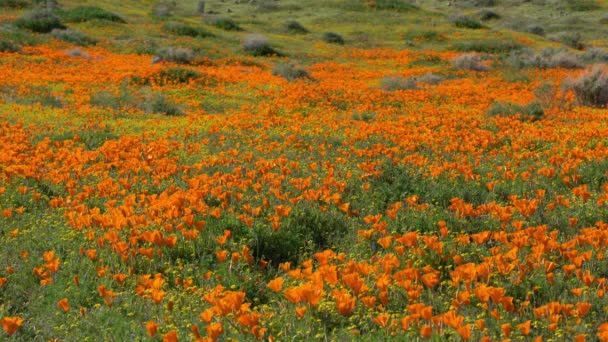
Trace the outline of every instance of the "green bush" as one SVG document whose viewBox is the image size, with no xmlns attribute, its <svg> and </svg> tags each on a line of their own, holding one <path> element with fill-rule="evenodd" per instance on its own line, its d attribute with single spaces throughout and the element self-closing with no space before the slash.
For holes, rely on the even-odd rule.
<svg viewBox="0 0 608 342">
<path fill-rule="evenodd" d="M 349 10 L 355 10 L 360 11 L 372 8 L 379 10 L 384 10 L 400 12 L 407 12 L 419 10 L 419 7 L 406 0 L 379 0 L 373 1 L 374 7 L 365 5 L 370 1 L 364 0 L 350 0 L 343 2 L 342 7 Z"/>
<path fill-rule="evenodd" d="M 566 3 L 569 10 L 574 11 L 590 11 L 600 9 L 601 7 L 596 0 L 567 0 Z"/>
<path fill-rule="evenodd" d="M 582 37 L 580 33 L 576 32 L 563 32 L 557 36 L 557 39 L 564 44 L 572 48 L 579 50 L 583 50 L 585 49 L 585 45 L 582 39 Z"/>
<path fill-rule="evenodd" d="M 214 36 L 212 34 L 205 30 L 201 28 L 192 27 L 181 23 L 168 23 L 162 26 L 162 30 L 171 34 L 181 36 L 197 37 L 202 38 Z"/>
<path fill-rule="evenodd" d="M 213 20 L 213 25 L 216 27 L 226 31 L 241 31 L 243 30 L 233 19 L 229 18 L 219 18 L 214 21 Z"/>
<path fill-rule="evenodd" d="M 544 69 L 557 68 L 572 69 L 581 68 L 583 65 L 578 56 L 569 52 L 564 49 L 546 48 L 535 54 L 533 51 L 527 49 L 511 53 L 506 59 L 506 63 L 511 66 L 518 69 L 529 68 L 537 68 Z"/>
<path fill-rule="evenodd" d="M 179 116 L 183 114 L 180 108 L 173 102 L 168 99 L 162 94 L 155 94 L 150 98 L 144 101 L 143 106 L 143 110 L 153 113 L 160 114 L 164 114 L 168 116 Z"/>
<path fill-rule="evenodd" d="M 487 21 L 491 20 L 500 19 L 501 17 L 499 14 L 491 10 L 486 10 L 483 10 L 478 13 L 479 18 L 483 21 Z"/>
<path fill-rule="evenodd" d="M 583 104 L 591 106 L 605 108 L 608 104 L 608 74 L 605 70 L 603 65 L 594 65 L 593 67 L 575 79 L 569 79 L 565 81 L 564 86 L 567 89 L 573 90 L 578 101 Z"/>
<path fill-rule="evenodd" d="M 452 61 L 452 65 L 457 69 L 461 69 L 477 71 L 488 71 L 489 67 L 483 63 L 481 56 L 475 53 L 467 53 L 457 57 Z"/>
<path fill-rule="evenodd" d="M 25 14 L 15 22 L 17 27 L 39 33 L 48 33 L 55 29 L 64 29 L 66 28 L 58 17 L 51 12 L 47 10 L 35 10 Z"/>
<path fill-rule="evenodd" d="M 243 45 L 244 50 L 250 54 L 254 56 L 271 56 L 275 55 L 277 56 L 281 56 L 281 54 L 273 48 L 268 40 L 264 35 L 251 34 L 247 36 L 246 35 Z"/>
<path fill-rule="evenodd" d="M 343 45 L 345 42 L 342 36 L 334 32 L 324 32 L 322 35 L 322 40 L 327 43 Z"/>
<path fill-rule="evenodd" d="M 123 18 L 116 14 L 98 7 L 94 6 L 79 6 L 70 9 L 62 10 L 58 11 L 58 15 L 66 22 L 84 22 L 94 20 L 102 20 L 119 23 L 127 23 Z"/>
<path fill-rule="evenodd" d="M 587 63 L 607 63 L 608 61 L 608 52 L 605 50 L 601 48 L 597 47 L 591 47 L 590 49 L 589 47 L 581 57 L 581 59 Z"/>
<path fill-rule="evenodd" d="M 0 40 L 0 52 L 12 52 L 14 53 L 21 52 L 21 46 L 20 46 L 16 44 L 11 41 L 5 40 Z"/>
<path fill-rule="evenodd" d="M 453 25 L 459 28 L 476 29 L 480 29 L 484 27 L 483 25 L 474 19 L 470 17 L 460 15 L 462 16 L 456 16 L 452 18 L 451 19 Z"/>
<path fill-rule="evenodd" d="M 526 32 L 540 36 L 544 36 L 545 35 L 545 31 L 543 27 L 539 25 L 533 24 L 528 26 L 527 26 L 525 30 Z"/>
<path fill-rule="evenodd" d="M 507 53 L 512 51 L 521 49 L 524 47 L 522 44 L 510 39 L 501 40 L 495 39 L 477 39 L 479 40 L 463 41 L 458 41 L 452 45 L 453 49 L 464 52 L 469 52 L 473 51 L 483 53 L 493 53 L 491 54 Z"/>
<path fill-rule="evenodd" d="M 302 24 L 297 21 L 293 20 L 288 20 L 284 25 L 286 30 L 291 33 L 300 34 L 305 34 L 309 33 L 309 30 L 305 28 Z"/>
<path fill-rule="evenodd" d="M 541 119 L 544 115 L 544 110 L 539 102 L 533 101 L 526 105 L 524 105 L 508 102 L 497 102 L 493 103 L 486 113 L 489 117 L 500 116 L 508 116 L 519 115 L 520 119 L 528 121 L 535 121 Z"/>
<path fill-rule="evenodd" d="M 306 78 L 310 79 L 309 73 L 303 68 L 298 67 L 292 64 L 286 63 L 279 63 L 272 69 L 272 74 L 276 76 L 280 76 L 290 81 L 294 81 L 298 79 Z"/>
<path fill-rule="evenodd" d="M 161 86 L 169 84 L 179 84 L 188 83 L 192 80 L 194 80 L 203 76 L 199 73 L 190 69 L 182 68 L 171 68 L 169 69 L 160 71 L 160 72 L 148 78 L 144 78 L 137 76 L 131 77 L 131 83 L 142 85 L 149 85 L 153 83 Z"/>
<path fill-rule="evenodd" d="M 412 77 L 407 78 L 399 75 L 395 76 L 388 76 L 381 79 L 380 85 L 382 89 L 386 91 L 409 90 L 413 90 L 417 88 L 416 79 Z"/>
<path fill-rule="evenodd" d="M 83 32 L 70 29 L 55 29 L 51 31 L 51 36 L 56 39 L 68 42 L 76 45 L 83 46 L 93 45 L 97 43 L 97 40 L 88 36 Z"/>
<path fill-rule="evenodd" d="M 20 8 L 24 8 L 29 7 L 30 3 L 28 1 L 22 0 L 0 0 L 0 8 L 11 8 L 15 9 Z"/>
<path fill-rule="evenodd" d="M 162 61 L 167 61 L 176 63 L 181 64 L 188 64 L 192 62 L 195 58 L 194 53 L 191 49 L 185 48 L 164 47 L 157 51 L 157 57 Z"/>
</svg>

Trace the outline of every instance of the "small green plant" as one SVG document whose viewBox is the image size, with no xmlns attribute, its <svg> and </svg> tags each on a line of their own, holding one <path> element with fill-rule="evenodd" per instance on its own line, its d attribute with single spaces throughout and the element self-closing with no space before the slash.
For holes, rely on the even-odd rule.
<svg viewBox="0 0 608 342">
<path fill-rule="evenodd" d="M 33 32 L 42 33 L 48 33 L 55 29 L 64 29 L 66 28 L 61 21 L 60 18 L 55 15 L 50 11 L 46 10 L 35 10 L 25 14 L 15 22 L 16 26 L 20 28 L 29 30 Z"/>
<path fill-rule="evenodd" d="M 194 27 L 190 26 L 180 23 L 168 23 L 163 25 L 162 30 L 169 33 L 180 36 L 185 36 L 202 38 L 214 36 L 211 33 L 201 28 Z"/>
<path fill-rule="evenodd" d="M 80 31 L 69 29 L 53 29 L 50 34 L 53 38 L 74 44 L 74 45 L 85 46 L 93 45 L 97 43 L 97 40 L 88 36 L 84 33 Z"/>
<path fill-rule="evenodd" d="M 274 56 L 272 55 L 280 56 L 281 54 L 273 48 L 268 40 L 265 36 L 256 34 L 251 34 L 246 36 L 243 44 L 243 49 L 250 54 L 254 56 Z"/>
<path fill-rule="evenodd" d="M 501 17 L 499 14 L 492 10 L 484 9 L 485 10 L 481 10 L 478 14 L 479 19 L 482 21 L 486 21 L 500 19 Z"/>
<path fill-rule="evenodd" d="M 564 88 L 574 91 L 577 99 L 581 104 L 597 107 L 605 108 L 608 104 L 608 74 L 605 69 L 605 66 L 599 64 L 593 66 L 588 70 L 577 78 L 573 79 L 567 79 L 564 83 Z"/>
<path fill-rule="evenodd" d="M 380 85 L 382 89 L 386 91 L 409 90 L 413 90 L 417 88 L 417 80 L 411 76 L 407 78 L 399 75 L 395 76 L 388 76 L 381 79 Z"/>
<path fill-rule="evenodd" d="M 539 102 L 534 101 L 524 105 L 515 103 L 507 102 L 496 102 L 492 104 L 486 113 L 489 117 L 500 116 L 508 116 L 519 115 L 520 119 L 526 121 L 536 121 L 540 119 L 544 116 L 544 110 Z"/>
<path fill-rule="evenodd" d="M 131 78 L 131 83 L 141 85 L 149 85 L 153 84 L 162 86 L 169 84 L 181 84 L 188 83 L 192 80 L 202 77 L 203 76 L 199 73 L 190 69 L 182 68 L 169 68 L 171 69 L 162 70 L 154 75 L 150 77 L 144 78 L 139 76 L 135 76 Z"/>
<path fill-rule="evenodd" d="M 457 69 L 461 69 L 477 71 L 488 71 L 489 67 L 484 63 L 482 58 L 479 54 L 475 53 L 467 53 L 457 57 L 452 61 L 452 65 Z"/>
<path fill-rule="evenodd" d="M 175 103 L 171 101 L 163 94 L 157 93 L 144 100 L 142 104 L 142 109 L 148 112 L 159 114 L 164 114 L 168 116 L 179 116 L 183 114 L 181 109 Z"/>
<path fill-rule="evenodd" d="M 545 35 L 545 31 L 543 27 L 539 25 L 535 24 L 533 24 L 526 27 L 525 31 L 539 36 L 543 36 Z"/>
<path fill-rule="evenodd" d="M 288 20 L 284 25 L 286 30 L 291 33 L 298 34 L 306 34 L 310 32 L 307 28 L 305 28 L 302 24 L 295 20 Z"/>
<path fill-rule="evenodd" d="M 84 22 L 94 20 L 101 20 L 113 22 L 118 23 L 127 23 L 123 18 L 116 14 L 96 6 L 79 6 L 73 8 L 61 10 L 57 12 L 62 19 L 67 22 Z"/>
<path fill-rule="evenodd" d="M 176 63 L 181 64 L 188 64 L 192 62 L 195 58 L 194 52 L 191 49 L 185 48 L 164 47 L 157 51 L 157 57 L 162 61 L 167 61 Z"/>
<path fill-rule="evenodd" d="M 342 36 L 334 32 L 324 32 L 322 35 L 322 40 L 327 43 L 334 44 L 343 45 L 345 42 Z"/>
<path fill-rule="evenodd" d="M 310 75 L 304 68 L 298 67 L 292 64 L 288 63 L 279 63 L 272 69 L 272 74 L 276 76 L 280 76 L 290 81 L 294 81 L 298 79 L 310 79 Z"/>
<path fill-rule="evenodd" d="M 582 37 L 580 33 L 576 32 L 561 32 L 563 33 L 557 35 L 557 39 L 565 45 L 578 50 L 583 50 L 585 49 L 585 45 L 582 39 Z"/>
<path fill-rule="evenodd" d="M 567 0 L 566 3 L 569 10 L 574 11 L 591 11 L 596 10 L 602 8 L 596 0 Z"/>
<path fill-rule="evenodd" d="M 373 121 L 376 117 L 377 114 L 375 112 L 363 111 L 365 112 L 354 111 L 352 114 L 352 120 L 359 121 L 369 122 Z"/>
<path fill-rule="evenodd" d="M 213 24 L 214 26 L 223 30 L 228 31 L 243 31 L 243 30 L 233 19 L 229 18 L 219 18 L 215 20 L 214 19 Z"/>
<path fill-rule="evenodd" d="M 587 63 L 607 63 L 608 61 L 608 52 L 604 49 L 597 47 L 592 47 L 587 49 L 586 49 L 585 53 L 581 55 L 581 59 Z"/>
<path fill-rule="evenodd" d="M 459 28 L 476 29 L 480 29 L 484 27 L 483 25 L 474 19 L 468 16 L 459 15 L 461 16 L 456 16 L 450 19 L 452 20 L 453 25 Z"/>
<path fill-rule="evenodd" d="M 12 52 L 14 53 L 21 52 L 21 46 L 18 45 L 11 41 L 2 39 L 1 41 L 0 39 L 0 52 Z"/>
<path fill-rule="evenodd" d="M 152 9 L 153 13 L 153 15 L 160 19 L 164 19 L 170 17 L 173 13 L 177 7 L 177 1 L 175 0 L 158 0 L 155 4 Z"/>
<path fill-rule="evenodd" d="M 522 44 L 510 39 L 501 40 L 495 39 L 480 39 L 474 40 L 458 41 L 451 46 L 456 50 L 464 52 L 468 52 L 473 51 L 483 53 L 490 53 L 495 54 L 506 53 L 524 48 Z"/>
<path fill-rule="evenodd" d="M 199 0 L 197 3 L 197 5 L 196 12 L 200 15 L 201 15 L 205 14 L 206 0 Z"/>
<path fill-rule="evenodd" d="M 0 8 L 10 8 L 14 9 L 25 8 L 31 5 L 30 4 L 30 3 L 24 0 L 0 0 Z"/>
</svg>

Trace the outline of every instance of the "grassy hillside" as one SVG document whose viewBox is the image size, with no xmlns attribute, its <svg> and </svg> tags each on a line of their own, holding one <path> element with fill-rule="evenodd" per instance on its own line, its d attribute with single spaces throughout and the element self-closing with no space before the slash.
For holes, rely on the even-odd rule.
<svg viewBox="0 0 608 342">
<path fill-rule="evenodd" d="M 0 339 L 9 341 L 246 340 L 432 340 L 608 340 L 606 248 L 608 244 L 608 82 L 605 1 L 428 0 L 232 1 L 58 1 L 0 0 L 0 246 Z"/>
</svg>

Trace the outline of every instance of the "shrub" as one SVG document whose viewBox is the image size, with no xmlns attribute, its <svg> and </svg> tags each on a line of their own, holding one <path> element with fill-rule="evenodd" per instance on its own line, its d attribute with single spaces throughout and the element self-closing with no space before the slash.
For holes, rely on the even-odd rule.
<svg viewBox="0 0 608 342">
<path fill-rule="evenodd" d="M 98 7 L 94 6 L 80 6 L 70 9 L 57 11 L 61 18 L 67 22 L 84 22 L 94 20 L 102 20 L 119 23 L 127 23 L 123 18 L 116 14 Z"/>
<path fill-rule="evenodd" d="M 490 39 L 477 39 L 479 40 L 463 41 L 457 42 L 453 44 L 453 48 L 458 51 L 468 52 L 472 51 L 484 53 L 493 53 L 491 54 L 507 53 L 516 50 L 522 49 L 523 45 L 513 40 L 509 39 L 504 40 Z"/>
<path fill-rule="evenodd" d="M 196 10 L 199 15 L 205 14 L 205 10 L 206 0 L 199 0 L 197 3 L 197 8 Z"/>
<path fill-rule="evenodd" d="M 153 94 L 150 98 L 145 100 L 143 104 L 143 109 L 148 112 L 159 114 L 164 114 L 168 116 L 179 116 L 183 114 L 180 108 L 173 102 L 168 99 L 162 94 Z"/>
<path fill-rule="evenodd" d="M 333 44 L 337 44 L 341 45 L 345 43 L 345 42 L 342 36 L 334 32 L 324 32 L 322 35 L 322 40 L 327 43 Z"/>
<path fill-rule="evenodd" d="M 213 23 L 214 26 L 223 30 L 230 31 L 241 31 L 243 30 L 235 21 L 230 18 L 217 18 Z"/>
<path fill-rule="evenodd" d="M 560 34 L 558 34 L 557 39 L 564 44 L 572 48 L 579 50 L 584 50 L 585 46 L 584 42 L 582 41 L 582 37 L 580 33 L 576 32 L 564 32 Z"/>
<path fill-rule="evenodd" d="M 541 119 L 544 115 L 544 111 L 542 107 L 539 102 L 533 101 L 526 105 L 524 105 L 508 102 L 497 102 L 493 103 L 486 113 L 487 115 L 492 117 L 497 116 L 508 116 L 519 115 L 520 119 L 524 120 L 535 121 Z"/>
<path fill-rule="evenodd" d="M 84 33 L 80 31 L 69 29 L 55 29 L 50 33 L 53 38 L 71 43 L 75 45 L 84 46 L 93 45 L 97 43 L 97 40 L 88 36 Z"/>
<path fill-rule="evenodd" d="M 599 22 L 602 24 L 608 24 L 608 15 L 607 15 L 603 16 L 603 17 L 599 19 Z"/>
<path fill-rule="evenodd" d="M 495 0 L 475 0 L 473 4 L 478 7 L 492 7 L 497 5 L 499 1 Z"/>
<path fill-rule="evenodd" d="M 456 16 L 452 18 L 451 19 L 453 25 L 459 28 L 475 29 L 479 29 L 483 28 L 483 25 L 474 19 L 470 17 L 460 15 L 462 16 Z"/>
<path fill-rule="evenodd" d="M 526 27 L 525 31 L 529 33 L 541 36 L 543 36 L 545 35 L 545 31 L 543 27 L 539 25 L 533 24 L 527 27 Z"/>
<path fill-rule="evenodd" d="M 377 114 L 375 112 L 363 111 L 365 112 L 354 111 L 352 114 L 352 120 L 359 121 L 369 122 L 374 120 L 375 119 Z"/>
<path fill-rule="evenodd" d="M 480 20 L 485 21 L 500 19 L 501 17 L 499 14 L 491 10 L 487 10 L 487 9 L 479 12 L 478 17 L 479 15 Z"/>
<path fill-rule="evenodd" d="M 201 28 L 197 28 L 193 27 L 180 23 L 168 23 L 162 26 L 162 30 L 171 34 L 182 36 L 197 37 L 202 38 L 214 36 L 212 34 Z"/>
<path fill-rule="evenodd" d="M 126 80 L 122 82 L 120 89 L 119 94 L 115 96 L 115 95 L 110 92 L 106 90 L 101 91 L 93 94 L 90 101 L 92 105 L 101 107 L 105 108 L 118 109 L 129 107 L 135 107 L 136 105 L 134 97 L 128 88 L 128 83 Z"/>
<path fill-rule="evenodd" d="M 597 1 L 595 0 L 569 0 L 567 1 L 566 1 L 568 9 L 572 11 L 589 11 L 596 10 L 601 8 Z"/>
<path fill-rule="evenodd" d="M 480 55 L 476 53 L 468 53 L 459 56 L 452 61 L 453 66 L 458 69 L 463 69 L 477 71 L 485 71 L 489 70 L 489 67 L 483 63 L 483 61 Z"/>
<path fill-rule="evenodd" d="M 157 17 L 162 19 L 165 18 L 170 17 L 177 6 L 177 2 L 174 0 L 160 0 L 158 1 L 157 1 L 153 8 L 153 14 Z"/>
<path fill-rule="evenodd" d="M 19 8 L 23 8 L 27 7 L 31 4 L 30 3 L 24 0 L 0 0 L 0 8 L 12 8 L 14 9 Z"/>
<path fill-rule="evenodd" d="M 309 73 L 303 68 L 298 67 L 292 64 L 284 63 L 279 63 L 272 69 L 272 74 L 276 76 L 280 76 L 290 81 L 293 81 L 302 78 L 310 78 Z"/>
<path fill-rule="evenodd" d="M 0 52 L 12 52 L 14 53 L 21 52 L 21 46 L 20 46 L 16 44 L 11 41 L 5 40 L 0 40 Z"/>
<path fill-rule="evenodd" d="M 444 79 L 444 77 L 443 76 L 431 73 L 427 73 L 420 76 L 416 77 L 416 81 L 419 83 L 424 83 L 434 85 L 441 83 Z"/>
<path fill-rule="evenodd" d="M 188 83 L 192 80 L 202 77 L 203 76 L 199 73 L 190 69 L 182 68 L 171 68 L 169 69 L 160 71 L 160 72 L 150 77 L 146 78 L 135 76 L 131 78 L 131 83 L 142 85 L 149 85 L 153 83 L 157 85 L 175 84 L 179 84 Z"/>
<path fill-rule="evenodd" d="M 605 50 L 601 48 L 597 47 L 591 47 L 590 49 L 589 47 L 581 57 L 581 59 L 587 63 L 604 63 L 608 62 L 608 52 Z"/>
<path fill-rule="evenodd" d="M 309 30 L 305 28 L 302 24 L 297 21 L 293 20 L 288 20 L 285 24 L 285 28 L 288 32 L 298 34 L 305 34 L 309 33 Z"/>
<path fill-rule="evenodd" d="M 195 58 L 194 53 L 191 49 L 185 48 L 181 48 L 165 47 L 158 50 L 157 55 L 162 61 L 167 61 L 176 63 L 181 64 L 188 64 L 192 62 Z"/>
<path fill-rule="evenodd" d="M 387 10 L 400 12 L 404 12 L 415 11 L 419 9 L 419 7 L 413 4 L 408 1 L 400 0 L 377 0 L 373 1 L 375 9 L 383 10 Z M 361 8 L 365 8 L 362 5 Z"/>
<path fill-rule="evenodd" d="M 46 33 L 50 32 L 54 29 L 64 29 L 66 28 L 58 17 L 51 12 L 47 10 L 35 10 L 27 13 L 19 19 L 15 23 L 17 27 L 39 33 Z"/>
<path fill-rule="evenodd" d="M 407 90 L 412 90 L 417 88 L 416 84 L 416 80 L 414 77 L 410 77 L 406 78 L 402 76 L 398 75 L 396 76 L 389 76 L 382 78 L 380 84 L 382 89 L 386 91 Z"/>
<path fill-rule="evenodd" d="M 530 66 L 542 69 L 557 68 L 572 69 L 581 68 L 582 64 L 578 56 L 574 54 L 568 52 L 562 49 L 546 48 L 540 51 L 540 53 L 533 56 L 530 62 Z"/>
<path fill-rule="evenodd" d="M 592 106 L 605 108 L 608 104 L 608 74 L 605 70 L 605 65 L 598 65 L 593 66 L 588 70 L 577 78 L 567 80 L 564 84 L 564 88 L 573 90 L 578 101 L 583 104 Z"/>
<path fill-rule="evenodd" d="M 257 56 L 263 56 L 280 55 L 271 45 L 266 37 L 262 35 L 251 34 L 247 36 L 246 35 L 243 45 L 244 50 L 252 55 Z"/>
</svg>

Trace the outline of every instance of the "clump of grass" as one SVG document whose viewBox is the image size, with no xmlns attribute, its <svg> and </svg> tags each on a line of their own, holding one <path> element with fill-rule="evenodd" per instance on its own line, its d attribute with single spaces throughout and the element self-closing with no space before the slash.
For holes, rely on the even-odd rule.
<svg viewBox="0 0 608 342">
<path fill-rule="evenodd" d="M 147 112 L 158 114 L 164 114 L 168 116 L 179 116 L 183 115 L 183 113 L 179 106 L 167 98 L 164 94 L 160 93 L 155 93 L 148 98 L 143 101 L 141 105 L 142 109 Z"/>
<path fill-rule="evenodd" d="M 359 121 L 370 122 L 374 120 L 376 118 L 377 114 L 375 112 L 363 111 L 365 112 L 353 111 L 352 116 L 351 115 L 352 120 Z"/>
<path fill-rule="evenodd" d="M 585 50 L 585 44 L 580 33 L 576 32 L 562 32 L 550 37 L 553 40 L 559 41 L 565 45 L 578 50 Z"/>
<path fill-rule="evenodd" d="M 146 78 L 135 76 L 131 78 L 131 83 L 142 85 L 149 85 L 153 83 L 161 86 L 169 84 L 183 84 L 202 77 L 201 74 L 193 70 L 185 68 L 169 68 L 171 69 L 162 70 L 158 73 L 150 77 Z"/>
<path fill-rule="evenodd" d="M 596 10 L 601 8 L 597 1 L 595 0 L 569 0 L 567 1 L 566 1 L 568 9 L 572 11 L 589 11 Z"/>
<path fill-rule="evenodd" d="M 176 63 L 181 64 L 188 64 L 192 62 L 195 58 L 194 52 L 188 48 L 183 48 L 165 47 L 157 50 L 157 57 L 162 61 L 167 61 Z"/>
<path fill-rule="evenodd" d="M 262 35 L 255 34 L 251 34 L 247 36 L 246 35 L 243 45 L 244 50 L 250 54 L 254 56 L 263 56 L 282 55 L 274 49 L 266 37 Z"/>
<path fill-rule="evenodd" d="M 507 102 L 496 102 L 492 104 L 486 113 L 489 117 L 500 116 L 508 116 L 519 115 L 521 120 L 530 121 L 536 121 L 541 119 L 544 115 L 544 110 L 539 102 L 534 101 L 524 105 L 515 103 Z"/>
<path fill-rule="evenodd" d="M 211 33 L 201 28 L 189 26 L 181 23 L 168 23 L 163 25 L 162 30 L 171 34 L 181 36 L 185 36 L 202 38 L 214 36 Z"/>
<path fill-rule="evenodd" d="M 85 46 L 93 45 L 97 43 L 97 40 L 88 36 L 84 33 L 80 31 L 69 29 L 53 29 L 50 34 L 53 38 L 74 44 L 74 45 Z"/>
<path fill-rule="evenodd" d="M 597 64 L 578 77 L 573 79 L 567 79 L 564 83 L 564 88 L 570 90 L 574 91 L 577 99 L 581 104 L 597 107 L 605 108 L 608 104 L 608 75 L 605 65 Z"/>
<path fill-rule="evenodd" d="M 229 18 L 219 18 L 215 20 L 214 19 L 213 24 L 214 26 L 223 30 L 228 31 L 241 31 L 243 30 L 233 19 Z"/>
<path fill-rule="evenodd" d="M 66 27 L 57 16 L 50 11 L 38 9 L 25 14 L 15 22 L 16 26 L 20 28 L 29 30 L 33 32 L 42 33 L 48 33 L 55 29 L 65 29 Z"/>
<path fill-rule="evenodd" d="M 479 19 L 482 21 L 486 21 L 500 19 L 501 17 L 499 14 L 492 10 L 484 9 L 485 10 L 481 10 L 478 14 Z"/>
<path fill-rule="evenodd" d="M 290 81 L 294 81 L 298 79 L 302 79 L 311 78 L 308 72 L 304 68 L 298 67 L 292 64 L 288 63 L 279 63 L 273 68 L 272 73 L 273 75 L 282 77 Z"/>
<path fill-rule="evenodd" d="M 468 16 L 460 15 L 459 16 L 455 16 L 451 18 L 451 21 L 453 25 L 459 28 L 475 29 L 479 29 L 484 28 L 484 26 L 476 20 Z"/>
<path fill-rule="evenodd" d="M 307 28 L 305 28 L 302 24 L 295 20 L 288 20 L 284 25 L 286 30 L 291 33 L 298 34 L 306 34 L 310 32 Z"/>
<path fill-rule="evenodd" d="M 555 68 L 574 69 L 583 67 L 583 64 L 578 56 L 563 49 L 546 48 L 535 54 L 531 51 L 527 50 L 517 53 L 511 54 L 507 59 L 507 63 L 512 66 L 519 69 L 528 68 L 548 69 Z"/>
<path fill-rule="evenodd" d="M 581 55 L 581 58 L 584 62 L 589 63 L 607 63 L 608 61 L 608 52 L 605 50 L 601 48 L 597 47 L 591 47 L 586 50 L 584 54 Z"/>
<path fill-rule="evenodd" d="M 394 76 L 388 76 L 381 79 L 380 85 L 382 89 L 386 91 L 409 90 L 413 90 L 417 88 L 416 79 L 413 77 L 405 77 L 398 75 Z"/>
<path fill-rule="evenodd" d="M 21 46 L 11 41 L 2 39 L 1 41 L 0 39 L 0 52 L 9 52 L 16 53 L 21 52 Z"/>
<path fill-rule="evenodd" d="M 25 8 L 30 6 L 30 3 L 24 0 L 0 0 L 0 8 L 10 8 L 14 9 Z"/>
<path fill-rule="evenodd" d="M 480 39 L 476 40 L 458 41 L 452 45 L 453 49 L 464 52 L 468 52 L 473 51 L 483 53 L 490 53 L 494 54 L 507 53 L 516 50 L 522 49 L 524 46 L 520 43 L 510 39 L 501 40 L 495 39 Z"/>
<path fill-rule="evenodd" d="M 543 27 L 539 25 L 535 24 L 533 24 L 528 26 L 527 26 L 525 30 L 526 32 L 540 36 L 544 36 L 545 35 L 545 31 Z"/>
<path fill-rule="evenodd" d="M 103 20 L 118 23 L 126 23 L 126 20 L 114 13 L 101 8 L 96 6 L 79 6 L 74 8 L 57 11 L 60 17 L 67 22 L 84 22 L 94 20 Z"/>
<path fill-rule="evenodd" d="M 106 108 L 114 109 L 116 110 L 129 107 L 135 107 L 136 105 L 135 99 L 133 95 L 129 90 L 128 83 L 125 79 L 121 84 L 119 91 L 117 95 L 112 94 L 109 90 L 103 90 L 93 94 L 91 98 L 90 103 L 95 106 Z"/>
<path fill-rule="evenodd" d="M 416 77 L 416 81 L 419 83 L 422 83 L 434 85 L 441 83 L 445 78 L 444 76 L 432 73 L 429 72 L 422 75 Z"/>
<path fill-rule="evenodd" d="M 322 35 L 322 40 L 327 43 L 343 45 L 345 42 L 342 36 L 334 32 L 324 32 Z"/>
<path fill-rule="evenodd" d="M 475 53 L 466 53 L 468 54 L 463 54 L 455 58 L 452 62 L 453 67 L 457 69 L 461 69 L 477 71 L 488 71 L 489 67 L 484 63 L 482 58 L 479 54 Z"/>
<path fill-rule="evenodd" d="M 175 10 L 177 6 L 177 2 L 176 1 L 168 0 L 158 0 L 153 7 L 153 14 L 158 18 L 162 19 L 167 18 L 171 16 Z"/>
</svg>

